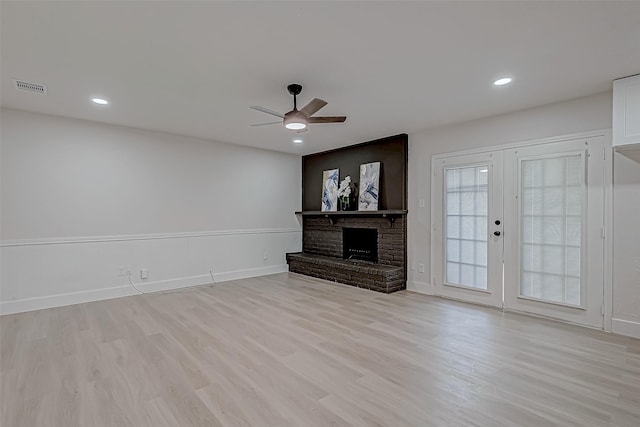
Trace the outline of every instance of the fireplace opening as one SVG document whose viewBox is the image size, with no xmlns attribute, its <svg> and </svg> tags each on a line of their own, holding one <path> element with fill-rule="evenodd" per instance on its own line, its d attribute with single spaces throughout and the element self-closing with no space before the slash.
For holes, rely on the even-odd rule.
<svg viewBox="0 0 640 427">
<path fill-rule="evenodd" d="M 376 229 L 366 228 L 343 228 L 343 258 L 349 260 L 361 260 L 376 263 L 378 262 L 378 253 L 377 248 L 378 232 Z"/>
</svg>

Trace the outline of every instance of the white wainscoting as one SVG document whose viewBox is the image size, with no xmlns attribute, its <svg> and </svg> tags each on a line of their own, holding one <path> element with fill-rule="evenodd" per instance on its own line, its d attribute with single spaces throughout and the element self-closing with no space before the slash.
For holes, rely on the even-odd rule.
<svg viewBox="0 0 640 427">
<path fill-rule="evenodd" d="M 182 233 L 115 236 L 97 236 L 51 239 L 39 239 L 4 241 L 0 244 L 1 275 L 0 294 L 0 315 L 139 294 L 129 283 L 129 279 L 143 292 L 154 292 L 238 279 L 287 271 L 285 253 L 301 251 L 301 230 L 296 228 L 269 229 L 226 230 Z M 143 267 L 149 271 L 148 279 L 141 279 L 140 271 Z M 131 275 L 121 275 L 122 271 L 131 271 Z"/>
</svg>

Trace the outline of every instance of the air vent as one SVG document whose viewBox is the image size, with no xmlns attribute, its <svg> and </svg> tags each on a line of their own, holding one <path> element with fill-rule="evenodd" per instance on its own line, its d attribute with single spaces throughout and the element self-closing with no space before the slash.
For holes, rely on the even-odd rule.
<svg viewBox="0 0 640 427">
<path fill-rule="evenodd" d="M 16 88 L 20 90 L 41 94 L 47 94 L 47 89 L 46 85 L 34 83 L 18 80 L 14 80 Z"/>
</svg>

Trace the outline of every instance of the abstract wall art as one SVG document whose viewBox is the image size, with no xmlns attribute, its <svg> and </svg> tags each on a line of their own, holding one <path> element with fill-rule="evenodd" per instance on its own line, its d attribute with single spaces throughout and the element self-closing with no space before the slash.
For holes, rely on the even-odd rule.
<svg viewBox="0 0 640 427">
<path fill-rule="evenodd" d="M 358 209 L 361 211 L 373 211 L 378 210 L 379 190 L 380 168 L 380 162 L 375 162 L 371 163 L 363 164 L 360 167 L 360 175 L 359 198 Z"/>
<path fill-rule="evenodd" d="M 321 211 L 328 212 L 337 211 L 338 188 L 339 174 L 339 169 L 323 170 L 323 175 L 322 202 Z"/>
</svg>

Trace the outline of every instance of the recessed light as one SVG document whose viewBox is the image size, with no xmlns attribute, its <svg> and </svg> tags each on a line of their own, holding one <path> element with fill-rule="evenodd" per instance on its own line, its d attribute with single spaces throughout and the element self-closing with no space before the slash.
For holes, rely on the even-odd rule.
<svg viewBox="0 0 640 427">
<path fill-rule="evenodd" d="M 303 142 L 303 140 L 301 139 L 294 139 L 293 142 L 298 144 Z"/>
<path fill-rule="evenodd" d="M 508 84 L 512 82 L 512 78 L 508 77 L 504 77 L 497 80 L 492 83 L 496 86 L 500 86 Z"/>
<path fill-rule="evenodd" d="M 91 100 L 95 103 L 101 105 L 106 105 L 110 102 L 102 98 L 92 98 Z"/>
</svg>

